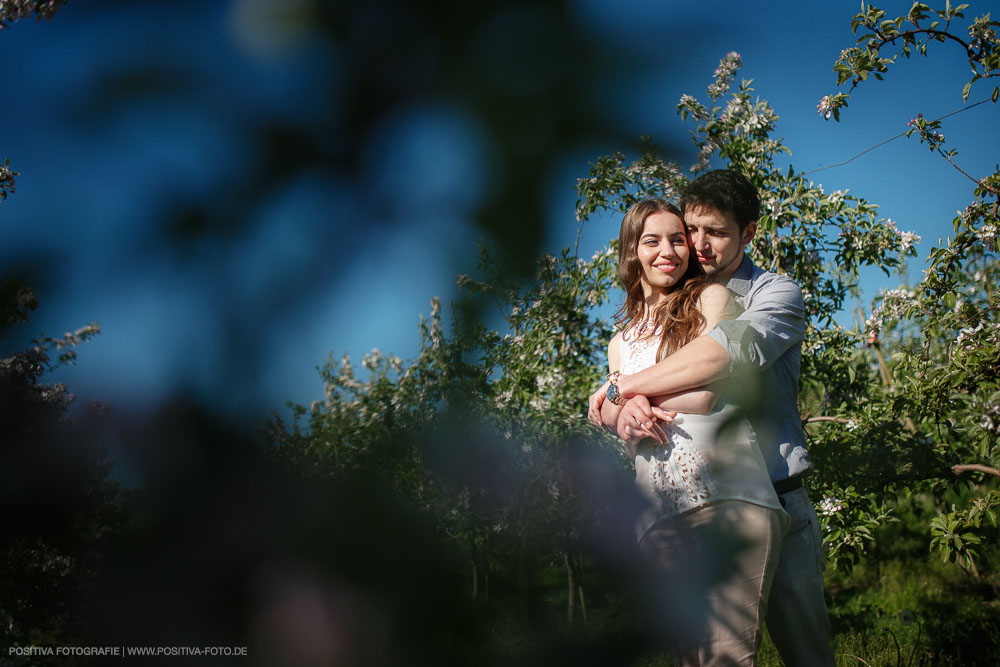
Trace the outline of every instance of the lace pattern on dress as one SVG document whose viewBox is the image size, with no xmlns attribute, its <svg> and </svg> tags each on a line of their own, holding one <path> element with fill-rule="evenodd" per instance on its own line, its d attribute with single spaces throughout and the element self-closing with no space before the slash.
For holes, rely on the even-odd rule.
<svg viewBox="0 0 1000 667">
<path fill-rule="evenodd" d="M 676 423 L 662 424 L 668 440 L 664 445 L 653 447 L 649 459 L 648 484 L 655 491 L 664 515 L 673 515 L 704 505 L 717 493 L 705 459 L 694 446 L 692 438 Z M 656 355 L 660 342 L 659 327 L 650 334 L 649 324 L 642 324 L 623 335 L 620 353 L 622 372 L 628 374 L 636 373 L 656 363 Z"/>
<path fill-rule="evenodd" d="M 668 515 L 677 514 L 706 504 L 716 493 L 716 488 L 708 471 L 706 459 L 692 446 L 692 439 L 683 435 L 679 428 L 669 424 L 664 429 L 669 439 L 665 445 L 658 446 L 652 451 L 649 463 L 648 482 L 655 493 L 663 512 Z"/>
<path fill-rule="evenodd" d="M 654 331 L 649 323 L 643 323 L 631 329 L 623 335 L 620 353 L 621 372 L 625 374 L 634 374 L 656 363 L 656 353 L 660 345 L 659 326 Z"/>
</svg>

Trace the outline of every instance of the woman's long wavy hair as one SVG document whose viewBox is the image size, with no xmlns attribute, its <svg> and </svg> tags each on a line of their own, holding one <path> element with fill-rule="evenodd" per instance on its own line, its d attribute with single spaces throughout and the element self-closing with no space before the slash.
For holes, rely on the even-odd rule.
<svg viewBox="0 0 1000 667">
<path fill-rule="evenodd" d="M 664 212 L 674 214 L 683 221 L 683 215 L 678 207 L 663 199 L 651 198 L 639 201 L 628 210 L 621 223 L 618 252 L 618 273 L 626 295 L 624 303 L 614 316 L 615 323 L 625 334 L 651 319 L 654 326 L 643 331 L 642 337 L 651 337 L 658 327 L 663 332 L 656 357 L 658 361 L 668 356 L 699 335 L 705 321 L 698 307 L 700 296 L 707 283 L 705 275 L 691 254 L 686 271 L 679 281 L 669 289 L 666 300 L 654 309 L 652 313 L 647 313 L 641 280 L 642 267 L 636 254 L 646 219 L 653 214 Z"/>
</svg>

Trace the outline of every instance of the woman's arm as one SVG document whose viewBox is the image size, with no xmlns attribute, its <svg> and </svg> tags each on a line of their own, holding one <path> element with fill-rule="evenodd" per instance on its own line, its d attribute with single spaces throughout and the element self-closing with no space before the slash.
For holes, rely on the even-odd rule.
<svg viewBox="0 0 1000 667">
<path fill-rule="evenodd" d="M 701 389 L 696 389 L 670 394 L 654 396 L 649 398 L 651 406 L 657 406 L 666 411 L 694 414 L 708 414 L 713 410 L 721 394 L 724 390 L 728 380 L 719 380 Z"/>
<path fill-rule="evenodd" d="M 614 433 L 622 407 L 608 401 L 604 401 L 600 409 L 601 422 L 604 429 Z M 608 358 L 609 372 L 613 373 L 620 370 L 621 366 L 620 361 L 621 331 L 610 340 L 608 347 Z"/>
<path fill-rule="evenodd" d="M 660 443 L 664 443 L 665 437 L 662 428 L 656 423 L 656 419 L 641 419 L 636 422 L 634 418 L 626 425 L 621 423 L 623 411 L 626 405 L 617 405 L 609 401 L 604 401 L 600 409 L 600 414 L 603 428 L 612 433 L 616 433 L 626 442 L 637 441 L 649 436 Z M 621 334 L 620 332 L 611 339 L 608 348 L 609 371 L 613 373 L 621 368 L 620 360 Z M 636 397 L 632 402 L 644 402 L 646 397 Z M 647 401 L 642 413 L 650 409 Z M 653 416 L 662 418 L 667 415 L 657 415 Z"/>
</svg>

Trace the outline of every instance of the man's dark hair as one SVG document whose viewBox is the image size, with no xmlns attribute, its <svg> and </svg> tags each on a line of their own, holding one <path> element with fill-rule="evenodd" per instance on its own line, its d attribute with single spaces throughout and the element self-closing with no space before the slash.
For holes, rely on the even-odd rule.
<svg viewBox="0 0 1000 667">
<path fill-rule="evenodd" d="M 722 213 L 732 212 L 742 234 L 750 222 L 758 220 L 760 213 L 760 200 L 757 190 L 745 176 L 733 170 L 720 169 L 707 172 L 690 183 L 682 194 L 679 202 L 681 210 L 686 212 L 690 208 L 699 208 L 703 207 L 716 210 Z"/>
</svg>

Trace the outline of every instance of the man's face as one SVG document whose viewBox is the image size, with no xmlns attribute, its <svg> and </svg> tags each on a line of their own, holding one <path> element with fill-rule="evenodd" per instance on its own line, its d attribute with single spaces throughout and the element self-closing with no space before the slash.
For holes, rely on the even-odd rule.
<svg viewBox="0 0 1000 667">
<path fill-rule="evenodd" d="M 685 225 L 695 253 L 695 258 L 708 276 L 719 282 L 725 282 L 731 277 L 741 262 L 745 246 L 752 238 L 756 230 L 756 222 L 750 222 L 741 236 L 735 217 L 731 211 L 723 212 L 708 207 L 694 207 L 687 210 L 684 215 Z"/>
</svg>

